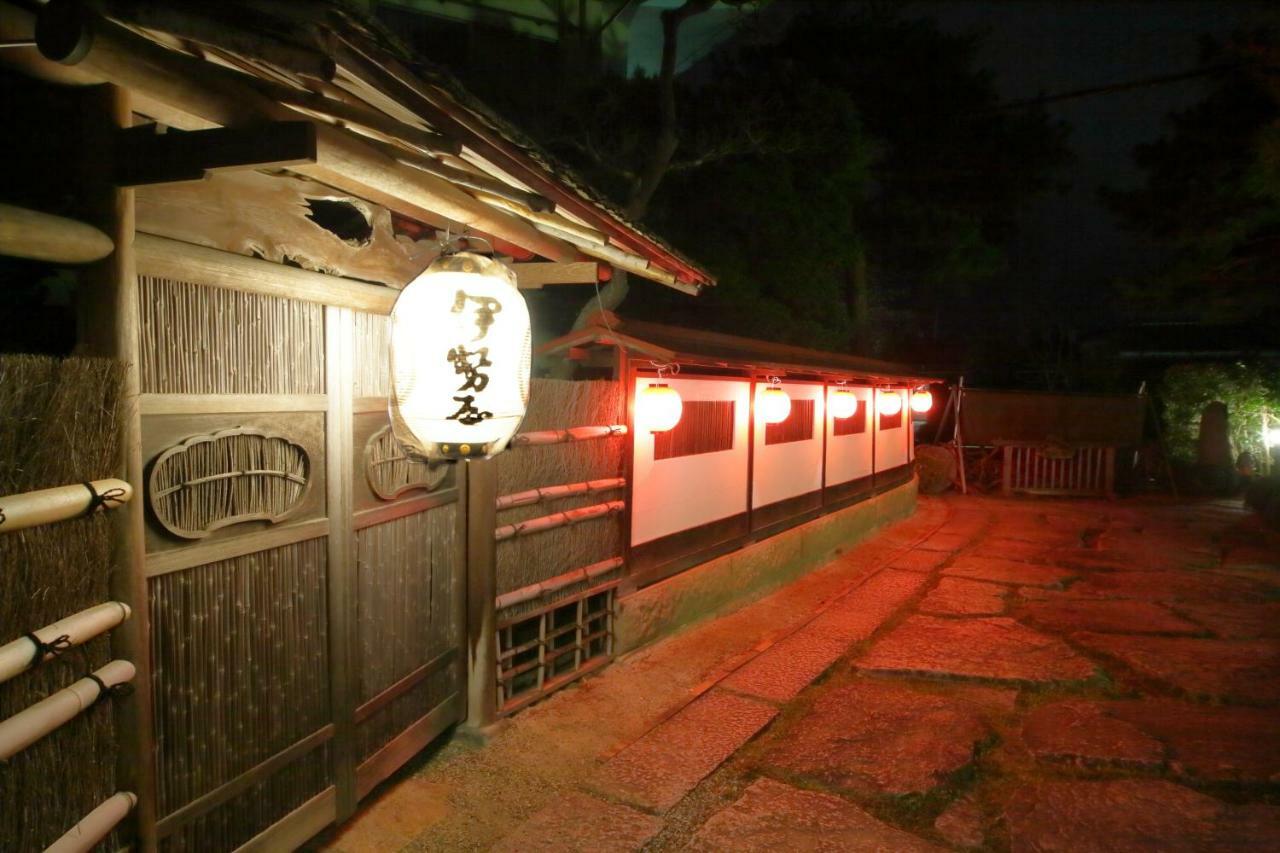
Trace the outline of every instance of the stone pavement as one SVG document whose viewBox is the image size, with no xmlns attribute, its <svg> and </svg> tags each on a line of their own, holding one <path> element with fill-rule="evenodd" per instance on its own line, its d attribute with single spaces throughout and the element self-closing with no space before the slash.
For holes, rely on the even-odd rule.
<svg viewBox="0 0 1280 853">
<path fill-rule="evenodd" d="M 405 769 L 351 822 L 316 845 L 330 851 L 703 851 L 876 850 L 1119 851 L 1280 850 L 1280 542 L 1232 505 L 971 498 L 922 498 L 919 512 L 772 595 L 628 656 L 600 673 L 499 724 L 484 747 L 459 737 Z"/>
</svg>

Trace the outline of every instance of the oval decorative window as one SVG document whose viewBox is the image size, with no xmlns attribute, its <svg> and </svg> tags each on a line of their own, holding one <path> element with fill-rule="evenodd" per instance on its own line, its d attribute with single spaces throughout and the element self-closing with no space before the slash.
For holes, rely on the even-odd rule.
<svg viewBox="0 0 1280 853">
<path fill-rule="evenodd" d="M 389 425 L 374 433 L 365 445 L 365 473 L 371 489 L 382 500 L 391 500 L 408 491 L 415 489 L 433 490 L 439 486 L 448 475 L 449 463 L 431 463 L 410 458 L 404 451 L 392 432 Z"/>
<path fill-rule="evenodd" d="M 310 486 L 310 459 L 304 447 L 288 439 L 250 428 L 233 428 L 206 435 L 196 435 L 162 452 L 154 462 L 149 479 L 149 504 L 158 522 L 171 533 L 186 539 L 201 539 L 223 527 L 253 521 L 281 522 L 299 508 Z"/>
</svg>

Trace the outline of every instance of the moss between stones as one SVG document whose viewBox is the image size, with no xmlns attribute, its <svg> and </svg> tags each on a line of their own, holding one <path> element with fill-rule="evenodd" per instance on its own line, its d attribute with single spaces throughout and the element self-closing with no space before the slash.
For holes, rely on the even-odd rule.
<svg viewBox="0 0 1280 853">
<path fill-rule="evenodd" d="M 828 562 L 838 551 L 864 539 L 884 525 L 911 515 L 916 506 L 917 485 L 914 479 L 897 488 L 793 528 L 697 566 L 623 598 L 615 622 L 615 649 L 619 655 L 707 619 L 736 609 Z"/>
</svg>

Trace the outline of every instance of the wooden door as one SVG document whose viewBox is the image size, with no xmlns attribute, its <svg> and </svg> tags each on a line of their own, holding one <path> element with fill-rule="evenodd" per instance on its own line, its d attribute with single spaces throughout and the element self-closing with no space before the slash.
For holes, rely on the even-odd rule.
<svg viewBox="0 0 1280 853">
<path fill-rule="evenodd" d="M 270 282 L 273 265 L 261 261 L 265 275 L 243 284 L 206 263 L 176 278 L 172 262 L 159 269 L 139 255 L 141 425 L 147 507 L 146 540 L 159 846 L 193 850 L 288 849 L 354 811 L 358 799 L 465 713 L 464 589 L 458 557 L 456 499 L 450 469 L 433 470 L 401 458 L 386 432 L 386 317 L 300 299 Z"/>
</svg>

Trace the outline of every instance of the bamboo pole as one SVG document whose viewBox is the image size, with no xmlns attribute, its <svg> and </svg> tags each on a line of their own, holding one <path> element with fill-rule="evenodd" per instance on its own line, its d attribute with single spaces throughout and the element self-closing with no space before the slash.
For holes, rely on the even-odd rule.
<svg viewBox="0 0 1280 853">
<path fill-rule="evenodd" d="M 194 280 L 208 286 L 346 308 L 382 315 L 389 314 L 400 291 L 393 288 L 350 280 L 158 236 L 139 233 L 135 245 L 140 274 L 183 281 Z"/>
<path fill-rule="evenodd" d="M 128 503 L 133 494 L 133 487 L 123 480 L 112 478 L 90 481 L 92 492 L 82 483 L 0 497 L 0 533 L 7 533 L 35 526 L 57 522 L 83 515 L 92 508 L 94 512 Z M 102 499 L 93 507 L 95 494 Z"/>
<path fill-rule="evenodd" d="M 44 853 L 88 853 L 124 819 L 137 803 L 137 796 L 131 792 L 119 792 L 106 800 L 89 813 L 48 848 Z"/>
<path fill-rule="evenodd" d="M 537 504 L 545 500 L 553 500 L 573 496 L 610 490 L 624 487 L 627 481 L 623 478 L 609 478 L 568 484 L 549 486 L 501 496 L 497 500 L 497 509 L 501 511 L 515 507 Z"/>
<path fill-rule="evenodd" d="M 66 723 L 93 705 L 100 697 L 101 689 L 96 681 L 86 676 L 7 719 L 0 722 L 0 761 L 5 761 Z M 92 674 L 108 688 L 131 681 L 137 672 L 130 661 L 113 660 Z"/>
<path fill-rule="evenodd" d="M 498 596 L 495 601 L 495 607 L 500 610 L 518 604 L 538 598 L 546 594 L 580 582 L 586 582 L 623 566 L 624 562 L 623 557 L 614 557 L 578 568 L 546 580 Z"/>
<path fill-rule="evenodd" d="M 628 427 L 624 424 L 576 427 L 563 430 L 550 430 L 519 433 L 512 437 L 510 444 L 511 447 L 539 446 L 612 437 L 628 434 Z"/>
<path fill-rule="evenodd" d="M 498 527 L 494 531 L 494 541 L 503 541 L 520 536 L 546 531 L 622 512 L 626 502 L 619 500 L 569 510 Z"/>
<path fill-rule="evenodd" d="M 129 606 L 121 602 L 111 601 L 86 609 L 32 632 L 41 643 L 50 644 L 65 639 L 65 647 L 78 646 L 124 622 L 132 614 Z M 14 640 L 0 647 L 0 684 L 54 656 L 50 653 L 40 654 L 37 659 L 37 645 L 25 636 Z"/>
<path fill-rule="evenodd" d="M 65 218 L 6 204 L 0 204 L 0 255 L 69 264 L 89 263 L 104 258 L 114 250 L 114 243 L 105 233 L 91 225 Z"/>
</svg>

